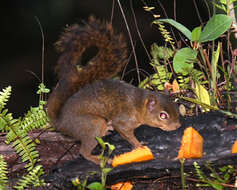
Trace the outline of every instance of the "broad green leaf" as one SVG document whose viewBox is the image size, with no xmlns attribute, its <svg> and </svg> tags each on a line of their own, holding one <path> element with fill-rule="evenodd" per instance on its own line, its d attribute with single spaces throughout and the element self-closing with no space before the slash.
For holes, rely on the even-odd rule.
<svg viewBox="0 0 237 190">
<path fill-rule="evenodd" d="M 199 101 L 205 104 L 210 105 L 211 105 L 210 102 L 210 97 L 208 91 L 201 85 L 197 83 L 195 83 L 195 92 Z M 205 108 L 204 109 L 205 111 L 209 111 L 209 109 Z"/>
<path fill-rule="evenodd" d="M 168 23 L 173 26 L 181 32 L 190 40 L 192 39 L 192 35 L 190 30 L 183 25 L 179 23 L 172 19 L 159 19 L 152 22 L 155 24 L 157 24 L 157 22 L 163 22 Z"/>
<path fill-rule="evenodd" d="M 201 35 L 199 41 L 200 43 L 210 41 L 217 39 L 219 37 L 228 30 L 231 26 L 232 22 L 232 18 L 229 16 L 222 14 L 216 14 L 218 15 L 214 15 L 208 22 L 201 33 Z"/>
<path fill-rule="evenodd" d="M 104 190 L 104 189 L 101 183 L 97 182 L 94 182 L 90 184 L 87 186 L 88 189 L 93 190 Z"/>
<path fill-rule="evenodd" d="M 192 41 L 198 41 L 200 39 L 201 31 L 201 26 L 197 27 L 195 27 L 192 31 Z"/>
<path fill-rule="evenodd" d="M 184 75 L 187 75 L 193 68 L 193 64 L 195 61 L 197 55 L 197 51 L 190 48 L 183 48 L 179 50 L 178 50 L 174 57 L 173 62 L 173 66 L 174 70 L 177 74 L 180 73 Z"/>
</svg>

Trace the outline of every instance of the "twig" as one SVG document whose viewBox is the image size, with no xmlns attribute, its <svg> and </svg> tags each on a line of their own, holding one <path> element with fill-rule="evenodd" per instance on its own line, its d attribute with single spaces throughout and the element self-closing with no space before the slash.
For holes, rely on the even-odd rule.
<svg viewBox="0 0 237 190">
<path fill-rule="evenodd" d="M 41 81 L 44 85 L 44 73 L 45 57 L 45 38 L 42 26 L 37 16 L 35 16 L 35 18 L 39 26 L 41 32 L 42 42 L 42 58 L 41 62 L 42 60 L 41 69 Z M 44 100 L 44 95 L 46 94 L 42 93 L 40 95 L 40 100 Z"/>
<path fill-rule="evenodd" d="M 211 14 L 209 4 L 208 6 L 207 0 L 204 0 L 204 2 L 206 6 L 208 11 L 208 15 L 209 19 L 211 18 Z"/>
<path fill-rule="evenodd" d="M 41 32 L 42 42 L 42 66 L 41 70 L 42 68 L 41 73 L 41 82 L 44 83 L 44 71 L 45 59 L 45 55 L 44 57 L 45 53 L 45 39 L 43 29 L 41 24 L 37 16 L 35 16 L 35 18 L 39 26 Z"/>
<path fill-rule="evenodd" d="M 197 4 L 195 0 L 193 0 L 193 3 L 198 17 L 201 24 L 203 24 L 203 22 L 198 9 Z"/>
<path fill-rule="evenodd" d="M 134 56 L 136 67 L 138 77 L 138 81 L 140 84 L 141 78 L 140 80 L 140 75 L 139 70 L 138 63 L 137 59 L 134 45 L 130 30 L 125 16 L 123 9 L 121 5 L 120 0 L 117 0 L 119 7 L 121 11 L 121 13 L 123 17 L 128 33 L 130 41 L 132 48 L 132 49 Z"/>
<path fill-rule="evenodd" d="M 112 22 L 114 14 L 115 0 L 113 0 L 112 3 L 111 17 L 110 22 L 112 26 Z"/>
<path fill-rule="evenodd" d="M 149 59 L 151 62 L 151 58 L 150 54 L 149 54 L 147 49 L 141 36 L 141 34 L 138 27 L 135 13 L 133 7 L 132 0 L 130 0 L 130 4 L 132 12 L 132 14 L 134 19 L 135 25 L 138 35 L 143 47 L 144 48 Z"/>
</svg>

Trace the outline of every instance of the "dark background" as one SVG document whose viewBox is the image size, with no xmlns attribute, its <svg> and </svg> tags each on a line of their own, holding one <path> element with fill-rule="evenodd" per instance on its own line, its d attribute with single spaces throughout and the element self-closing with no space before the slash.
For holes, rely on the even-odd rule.
<svg viewBox="0 0 237 190">
<path fill-rule="evenodd" d="M 38 95 L 36 95 L 37 88 L 40 82 L 41 74 L 41 57 L 42 41 L 40 29 L 35 17 L 38 18 L 43 28 L 45 39 L 45 83 L 47 87 L 51 89 L 55 86 L 57 79 L 54 70 L 58 55 L 53 46 L 66 24 L 79 23 L 82 19 L 86 20 L 89 15 L 94 15 L 98 18 L 105 20 L 110 20 L 113 0 L 49 0 L 45 1 L 39 0 L 29 0 L 13 1 L 9 0 L 2 2 L 1 19 L 1 56 L 0 79 L 0 89 L 4 88 L 11 84 L 12 88 L 12 94 L 7 106 L 10 112 L 13 112 L 14 116 L 21 116 L 28 110 L 30 106 L 38 106 Z M 140 31 L 148 49 L 153 42 L 163 45 L 165 44 L 156 27 L 151 25 L 153 18 L 151 14 L 143 10 L 144 4 L 139 0 L 132 0 L 133 6 Z M 200 21 L 198 17 L 192 0 L 176 0 L 176 15 L 177 21 L 187 26 L 190 30 L 194 27 L 200 25 Z M 152 72 L 148 67 L 149 61 L 145 52 L 140 43 L 135 27 L 129 0 L 120 0 L 128 21 L 136 47 L 136 52 L 138 59 L 139 66 L 149 72 Z M 115 29 L 122 32 L 128 37 L 125 25 L 116 0 L 115 4 L 113 24 Z M 169 18 L 173 18 L 174 0 L 160 0 Z M 201 0 L 196 0 L 201 16 L 204 22 L 208 20 L 208 15 L 205 3 Z M 165 18 L 164 13 L 156 0 L 146 1 L 149 6 L 156 6 L 154 13 L 158 14 Z M 125 77 L 125 81 L 136 81 L 136 70 Z M 127 71 L 135 68 L 135 62 L 131 58 Z"/>
</svg>

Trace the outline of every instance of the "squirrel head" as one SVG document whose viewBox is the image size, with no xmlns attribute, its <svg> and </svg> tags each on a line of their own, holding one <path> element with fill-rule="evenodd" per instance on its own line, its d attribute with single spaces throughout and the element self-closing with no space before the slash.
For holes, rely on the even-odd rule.
<svg viewBox="0 0 237 190">
<path fill-rule="evenodd" d="M 145 111 L 144 124 L 151 125 L 149 126 L 160 128 L 163 130 L 168 131 L 175 130 L 181 126 L 179 119 L 179 115 L 178 107 L 175 103 L 171 101 L 169 97 L 165 95 L 156 93 L 155 92 L 153 93 L 149 93 L 146 98 L 144 103 L 145 105 Z"/>
</svg>

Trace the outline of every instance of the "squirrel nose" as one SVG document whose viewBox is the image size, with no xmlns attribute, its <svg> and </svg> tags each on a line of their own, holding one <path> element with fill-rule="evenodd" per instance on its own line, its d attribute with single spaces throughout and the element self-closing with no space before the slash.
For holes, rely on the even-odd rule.
<svg viewBox="0 0 237 190">
<path fill-rule="evenodd" d="M 177 129 L 181 126 L 180 122 L 179 122 L 175 124 L 175 128 Z"/>
<path fill-rule="evenodd" d="M 170 128 L 171 130 L 175 130 L 179 128 L 181 126 L 180 122 L 178 122 L 170 124 Z"/>
</svg>

